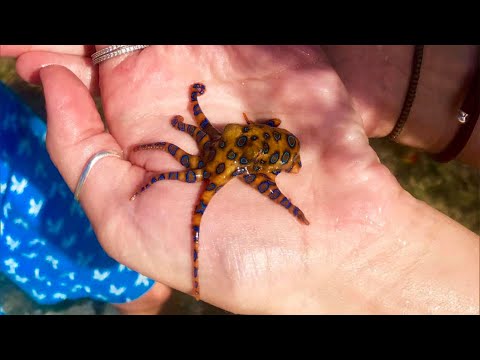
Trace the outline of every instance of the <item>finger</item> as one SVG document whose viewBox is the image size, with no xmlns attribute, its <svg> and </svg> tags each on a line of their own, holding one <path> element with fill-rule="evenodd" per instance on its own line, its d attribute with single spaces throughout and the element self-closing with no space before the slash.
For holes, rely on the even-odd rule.
<svg viewBox="0 0 480 360">
<path fill-rule="evenodd" d="M 4 56 L 9 57 L 17 57 L 25 53 L 33 51 L 43 51 L 54 52 L 64 54 L 87 56 L 91 55 L 95 49 L 93 45 L 0 45 L 0 57 Z"/>
<path fill-rule="evenodd" d="M 93 100 L 84 84 L 69 70 L 61 66 L 53 65 L 40 69 L 40 75 L 45 95 L 47 114 L 47 151 L 71 190 L 74 191 L 83 169 L 92 156 L 102 150 L 111 150 L 121 152 L 121 148 L 113 137 L 104 131 L 104 127 Z M 141 179 L 126 175 L 132 167 L 129 162 L 113 157 L 107 157 L 102 159 L 93 167 L 84 184 L 80 197 L 80 201 L 94 227 L 103 223 L 104 219 L 109 216 L 117 201 L 127 198 L 135 184 L 127 181 L 132 178 L 136 185 Z"/>
<path fill-rule="evenodd" d="M 39 70 L 48 65 L 60 65 L 67 68 L 75 74 L 84 84 L 92 94 L 97 95 L 98 93 L 98 73 L 93 65 L 90 58 L 81 56 L 50 52 L 36 51 L 23 54 L 19 57 L 16 64 L 17 73 L 26 81 L 31 83 L 40 84 Z"/>
</svg>

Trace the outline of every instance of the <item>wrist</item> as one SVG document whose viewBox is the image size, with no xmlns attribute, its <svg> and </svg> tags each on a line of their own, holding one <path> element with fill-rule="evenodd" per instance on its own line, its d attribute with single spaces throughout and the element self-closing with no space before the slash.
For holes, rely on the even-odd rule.
<svg viewBox="0 0 480 360">
<path fill-rule="evenodd" d="M 411 75 L 414 50 L 414 46 L 324 46 L 323 48 L 351 96 L 355 108 L 362 118 L 367 137 L 385 137 L 392 131 L 402 110 Z M 458 125 L 456 120 L 457 110 L 463 99 L 469 85 L 469 80 L 475 69 L 477 56 L 478 46 L 438 46 L 426 45 L 424 49 L 424 53 L 416 95 L 406 123 L 397 140 L 400 143 L 433 153 L 440 151 L 451 141 Z M 476 129 L 471 140 L 459 157 L 463 159 L 475 159 L 480 141 L 480 130 Z"/>
<path fill-rule="evenodd" d="M 309 290 L 309 294 L 304 294 L 295 301 L 295 305 L 304 304 L 304 313 L 344 314 L 479 314 L 479 247 L 478 236 L 441 213 L 402 190 L 395 196 L 391 196 L 391 206 L 383 209 L 386 221 L 381 227 L 369 230 L 367 225 L 363 225 L 363 230 L 355 229 L 345 231 L 345 237 L 352 244 L 335 257 L 337 263 L 329 263 L 327 256 L 318 262 L 319 266 L 314 272 L 313 283 L 301 286 Z M 334 248 L 339 249 L 341 245 L 337 244 Z"/>
<path fill-rule="evenodd" d="M 304 275 L 296 277 L 284 294 L 270 304 L 270 313 L 370 314 L 462 314 L 479 313 L 479 243 L 477 235 L 425 203 L 416 199 L 403 189 L 385 167 L 379 164 L 372 166 L 370 174 L 375 190 L 364 189 L 361 196 L 356 195 L 351 208 L 342 208 L 329 207 L 316 239 L 303 244 L 306 248 L 302 256 Z M 333 194 L 331 199 L 325 194 L 325 202 L 331 204 L 337 195 Z M 348 197 L 348 193 L 342 193 L 342 197 Z"/>
<path fill-rule="evenodd" d="M 397 140 L 400 143 L 432 153 L 440 152 L 452 139 L 458 126 L 456 118 L 458 110 L 471 83 L 471 79 L 477 67 L 477 56 L 478 46 L 425 46 L 422 67 L 416 95 L 409 117 Z"/>
<path fill-rule="evenodd" d="M 371 313 L 384 314 L 479 314 L 479 247 L 478 236 L 426 204 L 414 198 L 405 191 L 399 197 L 391 215 L 391 221 L 384 236 L 375 247 L 367 248 L 365 266 L 356 277 L 363 286 L 358 292 L 366 309 L 371 309 Z"/>
</svg>

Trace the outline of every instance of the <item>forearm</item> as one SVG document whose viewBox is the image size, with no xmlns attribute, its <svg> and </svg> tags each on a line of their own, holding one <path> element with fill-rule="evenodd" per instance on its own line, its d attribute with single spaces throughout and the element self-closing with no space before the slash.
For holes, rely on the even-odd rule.
<svg viewBox="0 0 480 360">
<path fill-rule="evenodd" d="M 459 125 L 456 119 L 457 112 L 471 83 L 471 78 L 478 63 L 479 46 L 443 46 L 427 45 L 424 49 L 423 61 L 416 96 L 407 121 L 397 141 L 402 144 L 414 147 L 430 153 L 439 152 L 451 141 Z M 363 119 L 366 132 L 369 137 L 382 137 L 388 135 L 393 128 L 402 108 L 409 80 L 413 55 L 413 46 L 330 46 L 325 48 L 333 65 L 339 74 L 352 97 L 356 108 Z M 480 121 L 469 142 L 458 158 L 480 168 Z"/>
<path fill-rule="evenodd" d="M 411 197 L 408 193 L 404 192 L 399 198 L 391 214 L 391 219 L 380 239 L 364 249 L 363 253 L 354 254 L 359 258 L 351 259 L 351 263 L 356 265 L 351 271 L 351 288 L 352 302 L 356 307 L 355 312 L 380 314 L 479 314 L 479 239 L 476 235 L 428 205 Z"/>
</svg>

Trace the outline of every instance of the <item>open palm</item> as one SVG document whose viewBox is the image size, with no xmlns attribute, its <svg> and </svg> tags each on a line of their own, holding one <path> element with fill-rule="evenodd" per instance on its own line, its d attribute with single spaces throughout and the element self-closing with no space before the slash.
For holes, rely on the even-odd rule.
<svg viewBox="0 0 480 360">
<path fill-rule="evenodd" d="M 300 139 L 303 166 L 298 174 L 281 174 L 276 178 L 280 190 L 301 208 L 310 222 L 309 226 L 301 224 L 284 209 L 237 179 L 232 180 L 214 196 L 202 219 L 200 241 L 200 280 L 203 300 L 228 310 L 241 313 L 267 313 L 341 311 L 367 311 L 359 305 L 347 303 L 349 289 L 361 290 L 362 274 L 368 262 L 387 246 L 381 242 L 389 217 L 391 206 L 402 191 L 387 169 L 381 165 L 369 144 L 360 117 L 354 112 L 351 101 L 340 80 L 328 63 L 320 47 L 278 46 L 152 46 L 142 51 L 100 64 L 100 89 L 109 133 L 104 132 L 102 123 L 87 89 L 72 73 L 61 67 L 52 66 L 42 69 L 41 75 L 47 101 L 48 129 L 47 145 L 50 155 L 73 191 L 87 159 L 100 150 L 123 150 L 126 159 L 105 158 L 92 170 L 81 193 L 80 200 L 102 245 L 112 257 L 147 276 L 187 293 L 192 293 L 192 260 L 191 215 L 200 193 L 201 184 L 189 184 L 173 180 L 157 182 L 133 201 L 128 198 L 155 173 L 185 170 L 170 154 L 159 151 L 131 152 L 133 145 L 167 140 L 194 155 L 199 150 L 191 137 L 173 128 L 169 122 L 174 115 L 183 115 L 187 124 L 196 125 L 189 107 L 189 87 L 195 82 L 203 82 L 208 90 L 199 100 L 204 113 L 219 131 L 228 123 L 244 123 L 243 112 L 251 119 L 281 118 L 282 126 Z"/>
</svg>

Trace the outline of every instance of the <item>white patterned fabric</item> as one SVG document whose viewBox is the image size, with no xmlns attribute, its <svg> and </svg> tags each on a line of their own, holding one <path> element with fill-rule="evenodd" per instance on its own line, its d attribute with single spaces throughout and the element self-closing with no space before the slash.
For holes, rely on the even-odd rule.
<svg viewBox="0 0 480 360">
<path fill-rule="evenodd" d="M 124 303 L 138 298 L 150 289 L 154 281 L 132 270 L 110 258 L 100 246 L 88 220 L 50 159 L 45 146 L 46 127 L 44 121 L 37 116 L 14 94 L 0 82 L 0 270 L 39 304 L 52 304 L 68 299 L 88 298 L 113 303 Z M 0 305 L 0 314 L 4 311 Z"/>
</svg>

